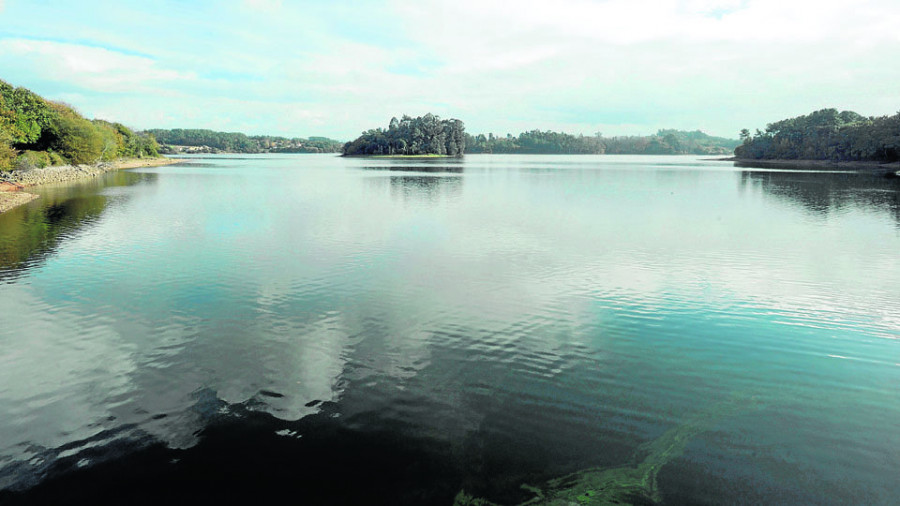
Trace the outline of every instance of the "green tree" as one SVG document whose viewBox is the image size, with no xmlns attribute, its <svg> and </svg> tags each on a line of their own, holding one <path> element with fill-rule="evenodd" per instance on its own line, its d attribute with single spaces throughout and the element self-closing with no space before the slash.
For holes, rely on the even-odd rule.
<svg viewBox="0 0 900 506">
<path fill-rule="evenodd" d="M 89 121 L 83 118 L 68 106 L 64 104 L 53 103 L 51 105 L 56 112 L 56 116 L 51 127 L 53 134 L 53 140 L 50 147 L 59 152 L 72 163 L 79 164 L 95 163 L 101 160 L 104 152 L 104 138 L 100 131 Z"/>
</svg>

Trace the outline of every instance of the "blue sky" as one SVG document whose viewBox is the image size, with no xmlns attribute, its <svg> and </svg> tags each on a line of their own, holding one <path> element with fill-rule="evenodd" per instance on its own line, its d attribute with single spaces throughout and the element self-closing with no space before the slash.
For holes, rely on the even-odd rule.
<svg viewBox="0 0 900 506">
<path fill-rule="evenodd" d="M 769 122 L 827 107 L 855 110 L 865 115 L 894 114 L 900 107 L 900 68 L 894 61 L 900 52 L 900 5 L 894 0 L 829 1 L 791 0 L 582 0 L 528 1 L 455 0 L 313 2 L 280 0 L 114 2 L 29 0 L 0 0 L 0 78 L 72 105 L 88 116 L 121 121 L 137 129 L 187 127 L 296 136 L 322 135 L 348 140 L 367 128 L 386 125 L 392 115 L 429 113 L 464 119 L 469 132 L 515 133 L 535 128 L 610 135 L 649 134 L 660 128 L 699 129 L 717 135 L 736 137 L 740 128 L 762 128 Z"/>
</svg>

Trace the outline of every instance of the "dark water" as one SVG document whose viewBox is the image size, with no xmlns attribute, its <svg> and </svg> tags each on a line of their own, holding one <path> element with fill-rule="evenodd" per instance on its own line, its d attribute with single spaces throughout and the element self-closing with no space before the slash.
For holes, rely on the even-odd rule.
<svg viewBox="0 0 900 506">
<path fill-rule="evenodd" d="M 747 403 L 692 434 L 683 451 L 667 457 L 656 478 L 664 504 L 893 504 L 900 495 L 900 232 L 900 183 L 871 174 L 758 171 L 689 157 L 469 156 L 463 161 L 348 160 L 329 156 L 198 157 L 183 165 L 111 174 L 90 183 L 42 189 L 43 199 L 0 216 L 0 503 L 111 503 L 261 500 L 285 497 L 298 504 L 451 504 L 459 490 L 506 505 L 534 497 L 521 484 L 537 485 L 578 470 L 633 465 L 653 442 L 737 394 Z"/>
</svg>

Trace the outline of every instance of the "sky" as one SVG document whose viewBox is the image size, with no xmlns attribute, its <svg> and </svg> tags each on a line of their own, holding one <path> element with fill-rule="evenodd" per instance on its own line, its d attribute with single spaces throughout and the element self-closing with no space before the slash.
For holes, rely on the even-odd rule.
<svg viewBox="0 0 900 506">
<path fill-rule="evenodd" d="M 348 141 L 371 127 L 386 126 L 392 116 L 432 114 L 464 120 L 468 133 L 514 133 L 534 129 L 608 135 L 649 135 L 660 128 L 696 130 L 736 139 L 740 128 L 764 128 L 767 123 L 829 107 L 853 110 L 867 116 L 893 114 L 900 110 L 900 3 L 896 0 L 552 0 L 293 1 L 289 0 L 143 1 L 0 0 L 0 79 L 70 105 L 89 117 L 119 121 L 133 128 L 197 128 L 294 137 L 325 136 Z"/>
</svg>

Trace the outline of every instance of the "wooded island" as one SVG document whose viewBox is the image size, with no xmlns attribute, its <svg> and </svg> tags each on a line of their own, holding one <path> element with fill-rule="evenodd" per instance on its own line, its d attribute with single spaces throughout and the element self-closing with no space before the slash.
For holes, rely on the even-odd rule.
<svg viewBox="0 0 900 506">
<path fill-rule="evenodd" d="M 456 157 L 461 156 L 466 152 L 464 123 L 457 119 L 443 120 L 439 117 L 427 112 L 424 116 L 413 118 L 404 114 L 399 121 L 396 117 L 392 118 L 387 129 L 378 128 L 368 130 L 356 139 L 345 144 L 343 148 L 343 155 L 350 156 L 380 155 L 385 156 L 421 156 L 430 155 Z"/>
</svg>

